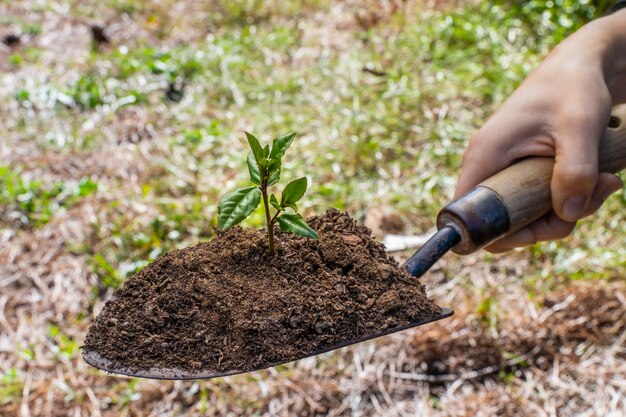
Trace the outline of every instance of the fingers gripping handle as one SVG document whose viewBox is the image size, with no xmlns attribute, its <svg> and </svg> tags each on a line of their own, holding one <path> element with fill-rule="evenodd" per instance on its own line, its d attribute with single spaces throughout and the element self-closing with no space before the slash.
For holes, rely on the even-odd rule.
<svg viewBox="0 0 626 417">
<path fill-rule="evenodd" d="M 453 225 L 461 235 L 461 241 L 452 250 L 460 255 L 472 253 L 505 235 L 516 231 L 551 211 L 551 183 L 554 159 L 550 157 L 529 157 L 518 162 L 484 181 L 467 194 L 446 206 L 439 214 L 437 224 L 439 229 L 447 225 Z M 610 123 L 604 134 L 599 146 L 599 172 L 615 173 L 626 168 L 626 104 L 614 108 Z"/>
</svg>

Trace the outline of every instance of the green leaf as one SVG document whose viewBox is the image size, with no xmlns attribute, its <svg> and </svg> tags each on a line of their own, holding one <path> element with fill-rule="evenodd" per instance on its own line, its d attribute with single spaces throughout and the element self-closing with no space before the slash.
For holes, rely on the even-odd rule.
<svg viewBox="0 0 626 417">
<path fill-rule="evenodd" d="M 281 164 L 280 160 L 272 160 L 270 159 L 268 164 L 267 167 L 269 172 L 271 173 L 275 171 L 276 169 L 280 169 L 281 165 Z"/>
<path fill-rule="evenodd" d="M 256 161 L 252 152 L 250 152 L 247 159 L 247 163 L 250 176 L 250 180 L 254 183 L 258 185 L 260 185 L 260 180 L 261 182 L 260 175 L 261 177 L 259 167 Z"/>
<path fill-rule="evenodd" d="M 270 204 L 277 210 L 282 210 L 282 208 L 279 203 L 275 195 L 273 193 L 270 197 Z"/>
<path fill-rule="evenodd" d="M 257 138 L 253 135 L 247 132 L 245 132 L 248 142 L 254 156 L 254 157 L 258 163 L 259 162 L 264 158 L 263 149 L 260 144 Z"/>
<path fill-rule="evenodd" d="M 295 203 L 299 201 L 305 193 L 307 188 L 307 181 L 306 177 L 302 177 L 288 183 L 284 190 L 282 194 L 281 203 L 282 206 L 288 206 L 294 208 L 294 210 L 297 210 Z"/>
<path fill-rule="evenodd" d="M 269 160 L 269 162 L 267 166 L 267 170 L 269 177 L 268 181 L 268 185 L 272 185 L 278 182 L 280 177 L 281 163 L 279 160 Z"/>
<path fill-rule="evenodd" d="M 298 214 L 293 214 L 287 213 L 278 217 L 277 220 L 279 224 L 282 231 L 286 232 L 290 232 L 301 236 L 315 239 L 319 238 L 318 234 L 311 228 L 308 225 L 302 216 Z"/>
<path fill-rule="evenodd" d="M 268 182 L 268 186 L 273 185 L 279 182 L 281 171 L 280 165 L 277 169 L 271 173 Z"/>
<path fill-rule="evenodd" d="M 293 203 L 288 203 L 283 206 L 288 207 L 289 207 L 293 209 L 296 213 L 298 209 L 298 208 L 297 204 Z"/>
<path fill-rule="evenodd" d="M 271 152 L 269 155 L 269 159 L 275 159 L 280 160 L 287 150 L 293 141 L 295 137 L 296 133 L 292 133 L 275 139 L 273 141 Z"/>
<path fill-rule="evenodd" d="M 276 159 L 272 160 L 268 160 L 270 161 L 267 167 L 269 174 L 268 186 L 276 184 L 279 180 L 280 178 L 281 168 L 281 164 L 280 160 L 274 160 Z"/>
<path fill-rule="evenodd" d="M 247 217 L 259 205 L 261 194 L 259 188 L 255 186 L 251 186 L 228 193 L 223 196 L 218 205 L 218 225 L 223 231 L 239 223 Z"/>
<path fill-rule="evenodd" d="M 269 158 L 268 158 L 270 154 L 270 149 L 269 145 L 266 145 L 263 149 L 263 157 L 266 158 L 271 159 Z"/>
</svg>

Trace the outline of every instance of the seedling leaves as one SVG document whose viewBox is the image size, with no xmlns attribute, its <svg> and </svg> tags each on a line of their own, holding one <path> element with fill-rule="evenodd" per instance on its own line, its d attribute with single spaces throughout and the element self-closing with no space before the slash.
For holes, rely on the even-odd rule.
<svg viewBox="0 0 626 417">
<path fill-rule="evenodd" d="M 280 164 L 279 164 L 277 169 L 270 173 L 270 176 L 268 182 L 268 186 L 274 185 L 274 184 L 278 183 L 278 182 L 280 178 L 281 168 Z"/>
<path fill-rule="evenodd" d="M 295 203 L 301 199 L 305 193 L 307 188 L 307 181 L 306 177 L 303 177 L 290 182 L 285 188 L 282 194 L 281 203 L 282 206 L 291 207 L 295 210 L 297 209 Z"/>
<path fill-rule="evenodd" d="M 267 160 L 269 161 L 267 167 L 267 171 L 269 175 L 268 184 L 269 185 L 267 186 L 276 184 L 279 180 L 280 176 L 281 165 L 281 161 L 280 160 L 272 159 Z"/>
<path fill-rule="evenodd" d="M 303 217 L 298 214 L 292 213 L 287 213 L 278 217 L 277 220 L 279 224 L 281 230 L 285 232 L 290 232 L 301 236 L 315 239 L 319 238 L 318 234 L 311 228 L 307 224 Z"/>
<path fill-rule="evenodd" d="M 281 164 L 280 160 L 272 159 L 270 159 L 268 164 L 267 167 L 269 173 L 273 173 L 275 170 L 280 169 L 281 165 Z"/>
<path fill-rule="evenodd" d="M 248 156 L 247 161 L 250 176 L 250 180 L 254 183 L 258 185 L 262 184 L 261 183 L 260 173 L 258 165 L 256 161 L 252 152 L 250 152 Z"/>
<path fill-rule="evenodd" d="M 295 137 L 296 133 L 292 133 L 275 139 L 273 141 L 271 152 L 269 155 L 269 159 L 275 159 L 280 160 L 287 150 L 293 141 Z"/>
<path fill-rule="evenodd" d="M 264 158 L 263 149 L 260 144 L 257 138 L 253 135 L 247 132 L 245 132 L 247 139 L 255 159 L 259 164 Z"/>
<path fill-rule="evenodd" d="M 218 205 L 218 224 L 221 229 L 225 230 L 239 223 L 247 217 L 260 204 L 261 192 L 257 186 L 251 186 L 228 193 L 223 196 Z"/>
<path fill-rule="evenodd" d="M 275 195 L 273 193 L 270 198 L 270 204 L 277 210 L 281 211 L 282 209 Z"/>
<path fill-rule="evenodd" d="M 278 183 L 281 174 L 282 164 L 281 159 L 295 138 L 294 133 L 275 138 L 271 147 L 267 144 L 264 148 L 252 133 L 245 132 L 251 151 L 247 156 L 247 163 L 250 179 L 255 185 L 237 190 L 224 195 L 218 205 L 218 225 L 223 231 L 241 222 L 253 212 L 260 203 L 262 197 L 264 201 L 263 206 L 265 210 L 269 253 L 271 257 L 275 254 L 273 226 L 278 222 L 282 231 L 294 233 L 303 236 L 317 239 L 318 235 L 297 212 L 297 203 L 304 195 L 308 185 L 306 177 L 299 178 L 289 183 L 284 189 L 280 200 L 273 194 L 268 193 L 268 187 Z M 289 214 L 283 213 L 288 206 L 296 213 Z M 276 211 L 272 217 L 270 205 Z"/>
</svg>

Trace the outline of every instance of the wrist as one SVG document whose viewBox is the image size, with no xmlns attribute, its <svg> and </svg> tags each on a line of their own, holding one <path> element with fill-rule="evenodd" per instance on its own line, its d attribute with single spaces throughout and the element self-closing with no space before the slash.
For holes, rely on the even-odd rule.
<svg viewBox="0 0 626 417">
<path fill-rule="evenodd" d="M 589 25 L 602 45 L 603 51 L 602 63 L 605 80 L 613 99 L 614 103 L 622 103 L 626 102 L 626 9 L 621 9 L 612 14 L 597 20 Z"/>
</svg>

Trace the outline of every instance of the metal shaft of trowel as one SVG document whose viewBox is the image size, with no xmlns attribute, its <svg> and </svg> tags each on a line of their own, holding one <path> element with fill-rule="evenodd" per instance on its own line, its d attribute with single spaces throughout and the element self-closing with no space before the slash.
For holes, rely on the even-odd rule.
<svg viewBox="0 0 626 417">
<path fill-rule="evenodd" d="M 467 254 L 472 253 L 501 236 L 509 230 L 510 224 L 507 210 L 497 193 L 488 188 L 479 186 L 457 200 L 449 204 L 440 211 L 437 220 L 439 231 L 408 259 L 405 266 L 412 275 L 419 278 L 438 260 L 446 253 L 451 250 L 458 254 Z"/>
<path fill-rule="evenodd" d="M 434 264 L 438 260 L 461 240 L 461 234 L 452 226 L 445 226 L 436 233 L 419 249 L 406 261 L 405 266 L 410 274 L 418 278 L 430 269 Z"/>
</svg>

